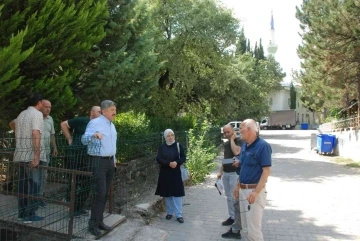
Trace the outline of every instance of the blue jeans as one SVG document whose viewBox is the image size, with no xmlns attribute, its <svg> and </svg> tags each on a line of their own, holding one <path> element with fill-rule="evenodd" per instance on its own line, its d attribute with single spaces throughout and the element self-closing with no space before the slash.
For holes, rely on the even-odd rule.
<svg viewBox="0 0 360 241">
<path fill-rule="evenodd" d="M 233 196 L 233 191 L 235 187 L 239 176 L 235 173 L 237 172 L 224 172 L 222 178 L 223 183 L 224 187 L 225 195 L 227 199 L 227 203 L 229 216 L 233 219 L 235 219 L 235 213 L 234 206 L 236 202 L 236 201 Z"/>
<path fill-rule="evenodd" d="M 174 212 L 174 210 L 177 218 L 182 217 L 182 198 L 184 197 L 165 197 L 165 203 L 166 211 L 168 215 L 173 215 Z"/>
<path fill-rule="evenodd" d="M 40 187 L 41 179 L 41 173 L 39 168 L 30 168 L 26 162 L 26 165 L 21 165 L 20 164 L 18 176 L 19 177 L 18 182 L 18 193 L 26 195 L 39 196 Z M 31 198 L 18 196 L 18 218 L 22 218 L 34 216 L 36 211 L 38 207 L 38 201 Z M 24 164 L 24 162 L 20 163 Z"/>
<path fill-rule="evenodd" d="M 40 196 L 42 196 L 44 195 L 44 188 L 46 184 L 47 176 L 47 170 L 40 168 L 39 173 L 40 171 L 40 179 L 41 177 L 40 186 L 40 192 L 39 190 Z M 49 166 L 50 155 L 46 155 L 47 162 L 46 160 L 46 162 L 42 161 L 40 161 L 40 166 L 44 166 L 45 167 Z"/>
</svg>

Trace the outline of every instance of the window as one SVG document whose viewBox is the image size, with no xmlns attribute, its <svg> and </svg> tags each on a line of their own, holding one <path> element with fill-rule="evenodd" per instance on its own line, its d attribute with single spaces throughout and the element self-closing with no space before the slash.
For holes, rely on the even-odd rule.
<svg viewBox="0 0 360 241">
<path fill-rule="evenodd" d="M 298 112 L 297 114 L 297 122 L 299 123 L 300 118 L 300 114 Z"/>
<path fill-rule="evenodd" d="M 271 107 L 273 103 L 273 99 L 271 97 L 269 100 L 269 104 Z"/>
<path fill-rule="evenodd" d="M 300 107 L 299 102 L 298 100 L 297 105 L 298 109 Z"/>
<path fill-rule="evenodd" d="M 302 114 L 302 123 L 304 123 L 304 114 Z"/>
</svg>

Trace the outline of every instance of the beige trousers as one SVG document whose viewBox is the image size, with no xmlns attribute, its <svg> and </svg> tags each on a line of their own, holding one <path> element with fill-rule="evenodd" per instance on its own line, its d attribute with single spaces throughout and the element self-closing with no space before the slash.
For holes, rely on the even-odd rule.
<svg viewBox="0 0 360 241">
<path fill-rule="evenodd" d="M 240 189 L 240 196 L 239 198 L 243 201 L 240 201 L 241 220 L 242 226 L 242 234 L 243 238 L 247 241 L 263 241 L 263 234 L 261 229 L 262 221 L 263 211 L 265 207 L 267 193 L 266 192 L 266 188 L 263 188 L 260 193 L 257 199 L 254 203 L 250 205 L 250 210 L 247 209 L 249 204 L 246 200 L 248 196 L 253 190 L 251 189 Z"/>
</svg>

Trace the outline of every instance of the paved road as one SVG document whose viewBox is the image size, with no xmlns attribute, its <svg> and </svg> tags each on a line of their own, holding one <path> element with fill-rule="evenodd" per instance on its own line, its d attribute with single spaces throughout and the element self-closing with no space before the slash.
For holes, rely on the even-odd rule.
<svg viewBox="0 0 360 241">
<path fill-rule="evenodd" d="M 271 145 L 273 149 L 273 163 L 272 172 L 267 184 L 268 196 L 267 206 L 264 214 L 263 225 L 264 236 L 266 241 L 285 241 L 299 240 L 318 241 L 360 240 L 360 174 L 358 170 L 349 169 L 334 163 L 315 153 L 310 152 L 310 131 L 297 131 L 262 131 L 262 135 Z M 159 219 L 154 221 L 148 228 L 161 231 L 164 240 L 173 241 L 194 241 L 223 240 L 220 235 L 227 231 L 228 227 L 222 227 L 220 223 L 227 218 L 226 200 L 219 195 L 213 186 L 216 177 L 217 169 L 210 176 L 204 184 L 189 188 L 186 193 L 184 211 L 185 224 L 180 224 L 173 219 L 169 221 L 165 220 L 165 213 L 161 215 Z M 220 158 L 216 158 L 219 163 Z"/>
</svg>

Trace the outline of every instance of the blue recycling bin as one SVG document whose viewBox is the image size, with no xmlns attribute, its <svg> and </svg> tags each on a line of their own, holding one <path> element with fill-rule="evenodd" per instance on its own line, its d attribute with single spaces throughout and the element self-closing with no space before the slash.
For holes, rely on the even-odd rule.
<svg viewBox="0 0 360 241">
<path fill-rule="evenodd" d="M 304 130 L 308 130 L 309 126 L 308 123 L 302 123 L 301 125 L 301 129 Z"/>
<path fill-rule="evenodd" d="M 318 134 L 317 137 L 317 148 L 318 152 L 323 153 L 332 153 L 334 147 L 335 149 L 336 145 L 336 136 L 331 134 Z"/>
</svg>

